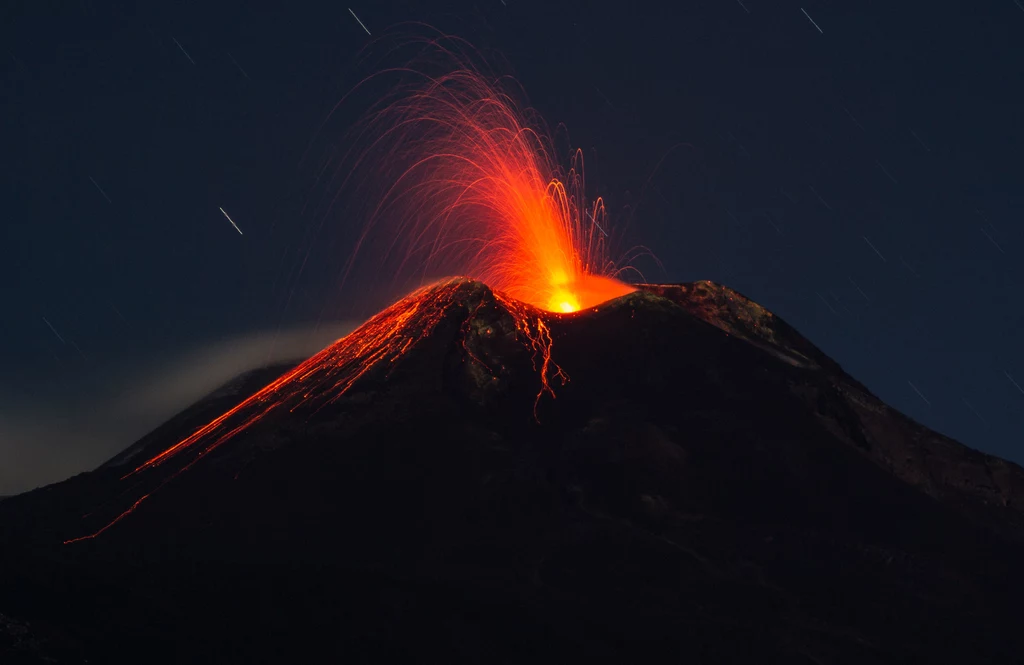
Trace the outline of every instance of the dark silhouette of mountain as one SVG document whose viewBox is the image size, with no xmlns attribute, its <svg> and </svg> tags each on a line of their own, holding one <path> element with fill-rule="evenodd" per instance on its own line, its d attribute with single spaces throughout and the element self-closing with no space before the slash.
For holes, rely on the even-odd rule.
<svg viewBox="0 0 1024 665">
<path fill-rule="evenodd" d="M 674 286 L 651 285 L 593 310 L 567 316 L 544 313 L 495 295 L 478 281 L 453 280 L 403 301 L 342 342 L 298 367 L 276 367 L 249 374 L 195 405 L 92 473 L 0 502 L 0 656 L 4 662 L 258 662 L 477 663 L 594 662 L 804 663 L 1024 663 L 1020 594 L 1024 589 L 1024 471 L 1012 463 L 966 448 L 889 408 L 782 320 L 734 291 L 708 282 Z"/>
</svg>

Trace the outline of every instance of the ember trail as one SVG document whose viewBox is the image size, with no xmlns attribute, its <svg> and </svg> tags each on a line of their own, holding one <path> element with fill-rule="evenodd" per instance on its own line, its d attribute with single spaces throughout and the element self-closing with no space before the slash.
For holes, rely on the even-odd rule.
<svg viewBox="0 0 1024 665">
<path fill-rule="evenodd" d="M 353 174 L 360 166 L 380 176 L 396 172 L 378 196 L 345 273 L 358 253 L 367 251 L 382 233 L 390 238 L 382 257 L 399 257 L 396 275 L 416 271 L 467 275 L 493 288 L 495 298 L 513 319 L 515 334 L 530 352 L 540 382 L 536 400 L 555 394 L 552 382 L 569 380 L 552 357 L 553 340 L 546 319 L 588 309 L 636 289 L 617 280 L 618 269 L 608 257 L 607 215 L 601 198 L 588 205 L 584 195 L 582 155 L 577 151 L 564 175 L 553 158 L 550 138 L 508 92 L 502 90 L 479 70 L 465 65 L 439 77 L 424 76 L 415 88 L 397 88 L 391 98 L 368 114 L 357 135 L 365 140 L 354 153 Z M 226 442 L 278 409 L 313 413 L 343 396 L 360 378 L 373 371 L 388 372 L 418 342 L 428 337 L 446 316 L 466 279 L 450 279 L 414 292 L 371 318 L 368 322 L 182 440 L 137 466 L 123 480 L 153 469 L 188 451 L 189 461 L 97 531 L 66 543 L 95 538 L 131 513 L 153 493 Z M 485 365 L 466 349 L 470 361 Z"/>
<path fill-rule="evenodd" d="M 368 220 L 349 263 L 371 247 L 379 246 L 378 256 L 398 274 L 465 275 L 483 282 L 496 291 L 547 311 L 566 313 L 588 308 L 634 290 L 616 279 L 620 269 L 609 257 L 609 223 L 602 198 L 586 201 L 582 152 L 572 154 L 567 171 L 561 168 L 543 121 L 514 95 L 507 81 L 473 64 L 473 58 L 452 50 L 460 44 L 452 39 L 451 49 L 432 43 L 431 54 L 446 64 L 436 76 L 414 66 L 400 70 L 405 77 L 365 118 L 354 133 L 354 144 L 341 161 L 348 170 L 343 188 L 350 188 L 354 198 L 364 197 L 375 202 L 365 215 Z"/>
</svg>

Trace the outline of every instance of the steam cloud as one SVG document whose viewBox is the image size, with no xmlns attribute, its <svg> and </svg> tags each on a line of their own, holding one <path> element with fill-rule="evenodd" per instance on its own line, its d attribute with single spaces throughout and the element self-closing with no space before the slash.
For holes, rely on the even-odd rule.
<svg viewBox="0 0 1024 665">
<path fill-rule="evenodd" d="M 183 409 L 245 371 L 266 365 L 304 359 L 317 352 L 354 329 L 358 323 L 341 322 L 312 328 L 299 328 L 277 332 L 260 332 L 210 343 L 167 358 L 162 362 L 107 375 L 82 388 L 67 409 L 56 409 L 54 404 L 19 404 L 16 398 L 4 398 L 0 410 L 0 496 L 11 495 L 62 480 L 74 474 L 95 468 Z"/>
</svg>

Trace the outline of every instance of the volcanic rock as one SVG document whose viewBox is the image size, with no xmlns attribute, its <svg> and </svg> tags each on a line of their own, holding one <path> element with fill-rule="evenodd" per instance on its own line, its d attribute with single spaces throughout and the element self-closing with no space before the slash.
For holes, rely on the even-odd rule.
<svg viewBox="0 0 1024 665">
<path fill-rule="evenodd" d="M 0 502 L 0 613 L 18 635 L 19 656 L 68 662 L 288 662 L 329 659 L 373 663 L 699 662 L 704 663 L 1021 663 L 1023 638 L 1024 469 L 934 433 L 884 404 L 786 323 L 744 296 L 717 284 L 651 285 L 587 311 L 564 315 L 541 312 L 469 280 L 453 280 L 419 293 L 303 365 L 262 370 L 203 400 L 91 473 Z M 45 642 L 26 638 L 26 626 L 61 639 Z M 225 419 L 200 437 L 194 433 L 227 412 Z"/>
</svg>

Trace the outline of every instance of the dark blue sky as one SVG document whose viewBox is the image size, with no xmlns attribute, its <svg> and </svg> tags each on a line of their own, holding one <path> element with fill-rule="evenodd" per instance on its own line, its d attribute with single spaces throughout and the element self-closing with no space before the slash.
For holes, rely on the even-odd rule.
<svg viewBox="0 0 1024 665">
<path fill-rule="evenodd" d="M 889 404 L 968 445 L 1018 461 L 1024 460 L 1024 389 L 1024 352 L 1021 348 L 1024 229 L 1024 7 L 1014 0 L 951 2 L 701 0 L 669 3 L 482 1 L 475 3 L 376 2 L 350 5 L 375 37 L 398 22 L 423 21 L 502 57 L 551 127 L 564 124 L 572 144 L 585 150 L 589 189 L 605 197 L 613 220 L 630 242 L 651 247 L 665 269 L 640 263 L 650 281 L 710 279 L 733 286 L 785 318 Z M 372 41 L 343 3 L 125 3 L 84 0 L 77 3 L 8 2 L 0 15 L 0 194 L 4 213 L 0 228 L 0 426 L 26 412 L 54 415 L 83 403 L 93 389 L 187 349 L 258 331 L 364 316 L 383 303 L 384 293 L 353 293 L 338 286 L 356 219 L 311 213 L 326 194 L 315 186 L 316 169 L 360 109 L 350 104 L 323 133 L 316 131 L 340 97 L 367 71 L 357 55 Z M 0 454 L 37 445 L 25 435 L 0 441 Z M 225 208 L 245 234 L 237 234 L 218 208 Z"/>
</svg>

